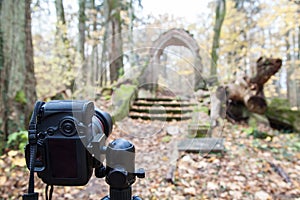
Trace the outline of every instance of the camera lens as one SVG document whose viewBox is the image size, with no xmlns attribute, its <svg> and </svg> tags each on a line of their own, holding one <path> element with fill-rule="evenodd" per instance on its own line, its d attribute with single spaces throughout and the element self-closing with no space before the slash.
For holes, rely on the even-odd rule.
<svg viewBox="0 0 300 200">
<path fill-rule="evenodd" d="M 103 127 L 103 130 L 102 130 L 107 137 L 109 136 L 112 131 L 113 125 L 112 119 L 110 115 L 106 112 L 100 111 L 99 109 L 95 109 L 95 115 L 97 119 L 101 122 L 101 126 Z"/>
<path fill-rule="evenodd" d="M 74 120 L 70 119 L 65 119 L 61 121 L 60 126 L 60 131 L 66 136 L 71 136 L 75 134 L 76 130 L 75 123 L 74 125 Z"/>
</svg>

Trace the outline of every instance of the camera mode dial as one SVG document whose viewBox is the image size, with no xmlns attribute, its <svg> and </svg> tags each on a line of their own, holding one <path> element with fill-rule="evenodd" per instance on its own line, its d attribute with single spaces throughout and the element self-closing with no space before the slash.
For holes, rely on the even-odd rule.
<svg viewBox="0 0 300 200">
<path fill-rule="evenodd" d="M 63 119 L 60 123 L 59 129 L 63 135 L 64 134 L 66 136 L 73 136 L 76 132 L 76 128 L 75 121 L 73 119 L 67 118 L 65 119 Z"/>
</svg>

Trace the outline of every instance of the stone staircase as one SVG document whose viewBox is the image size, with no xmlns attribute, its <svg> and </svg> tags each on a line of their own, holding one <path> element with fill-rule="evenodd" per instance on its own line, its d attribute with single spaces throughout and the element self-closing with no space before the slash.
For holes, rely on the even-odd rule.
<svg viewBox="0 0 300 200">
<path fill-rule="evenodd" d="M 197 105 L 196 103 L 191 101 L 187 100 L 178 99 L 170 97 L 162 97 L 160 98 L 138 98 L 134 101 L 129 113 L 129 117 L 134 119 L 153 120 L 170 121 L 177 120 L 175 121 L 186 120 L 191 119 L 191 114 L 193 111 L 195 105 Z"/>
</svg>

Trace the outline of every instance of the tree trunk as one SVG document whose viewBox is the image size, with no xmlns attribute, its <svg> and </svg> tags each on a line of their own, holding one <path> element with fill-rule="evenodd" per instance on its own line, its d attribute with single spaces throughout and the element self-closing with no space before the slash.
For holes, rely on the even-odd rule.
<svg viewBox="0 0 300 200">
<path fill-rule="evenodd" d="M 31 4 L 31 0 L 26 0 L 25 3 L 25 39 L 25 67 L 26 71 L 25 76 L 25 85 L 24 83 L 25 91 L 25 95 L 28 101 L 28 102 L 25 108 L 25 113 L 31 113 L 34 107 L 34 103 L 37 99 L 36 88 L 35 88 L 37 83 L 36 82 L 34 70 L 34 65 L 33 54 L 34 56 L 33 49 L 32 39 L 31 26 L 31 10 L 30 6 Z M 28 114 L 25 121 L 26 125 L 29 123 L 29 116 Z"/>
<path fill-rule="evenodd" d="M 100 63 L 97 68 L 96 73 L 96 80 L 100 82 L 99 83 L 100 87 L 107 84 L 107 79 L 106 62 L 107 62 L 106 55 L 108 47 L 108 43 L 107 38 L 109 34 L 109 25 L 110 15 L 109 4 L 109 0 L 104 0 L 103 6 L 104 8 L 104 14 L 105 22 L 103 39 L 102 43 L 101 56 Z"/>
<path fill-rule="evenodd" d="M 213 126 L 217 125 L 217 119 L 222 118 L 222 102 L 224 102 L 224 95 L 227 103 L 226 116 L 230 119 L 236 121 L 243 120 L 247 118 L 247 113 L 245 116 L 245 112 L 250 112 L 261 114 L 265 113 L 267 109 L 267 104 L 264 95 L 263 89 L 264 85 L 280 68 L 282 63 L 281 59 L 265 58 L 260 58 L 257 62 L 256 75 L 251 78 L 244 76 L 237 77 L 232 83 L 225 86 L 225 92 L 221 92 L 223 87 L 224 86 L 220 86 L 217 91 L 213 96 L 216 96 L 217 100 L 212 101 L 211 109 L 211 118 Z"/>
<path fill-rule="evenodd" d="M 91 64 L 89 68 L 90 69 L 89 74 L 88 80 L 88 84 L 94 86 L 97 79 L 96 78 L 96 72 L 95 74 L 98 64 L 98 51 L 97 42 L 98 38 L 92 37 L 93 42 L 91 56 Z M 97 12 L 95 4 L 95 0 L 91 0 L 91 7 L 93 11 L 93 26 L 92 31 L 94 34 L 97 30 Z"/>
<path fill-rule="evenodd" d="M 233 101 L 239 101 L 243 102 L 249 111 L 260 114 L 264 114 L 267 108 L 267 104 L 264 95 L 263 89 L 264 85 L 270 78 L 272 76 L 278 72 L 281 67 L 282 63 L 281 59 L 264 58 L 260 57 L 257 62 L 256 75 L 250 79 L 247 77 L 238 77 L 233 84 L 229 84 L 227 88 L 228 94 L 228 98 Z"/>
<path fill-rule="evenodd" d="M 63 1 L 61 0 L 55 0 L 56 16 L 57 21 L 56 22 L 56 36 L 62 40 L 62 42 L 65 42 L 67 39 L 65 31 L 63 26 L 67 25 L 66 24 L 65 16 L 64 11 Z"/>
<path fill-rule="evenodd" d="M 289 30 L 286 34 L 286 40 L 285 38 L 286 43 L 287 55 L 286 54 L 287 60 L 287 74 L 286 78 L 287 90 L 287 95 L 291 106 L 296 106 L 297 104 L 297 98 L 295 81 L 291 78 L 295 71 L 294 63 L 292 59 L 291 47 L 290 40 L 290 32 Z"/>
<path fill-rule="evenodd" d="M 216 15 L 214 29 L 214 33 L 212 49 L 211 54 L 211 66 L 210 75 L 213 76 L 217 74 L 217 63 L 218 59 L 219 43 L 222 25 L 225 18 L 226 12 L 226 1 L 224 0 L 218 0 L 217 3 L 216 11 Z"/>
<path fill-rule="evenodd" d="M 55 48 L 54 46 L 55 57 L 60 58 L 54 63 L 60 68 L 61 74 L 63 77 L 67 77 L 68 81 L 64 83 L 62 83 L 55 88 L 56 90 L 56 95 L 53 96 L 55 96 L 63 91 L 69 90 L 70 89 L 72 93 L 74 90 L 74 79 L 70 80 L 69 72 L 72 72 L 74 64 L 74 57 L 73 57 L 71 52 L 70 51 L 71 47 L 69 37 L 68 39 L 67 27 L 67 23 L 65 19 L 65 16 L 63 0 L 55 0 L 55 7 L 57 16 L 56 23 Z"/>
<path fill-rule="evenodd" d="M 274 107 L 269 107 L 267 111 L 266 110 L 266 115 L 268 119 L 270 122 L 271 127 L 276 129 L 283 130 L 287 130 L 296 132 L 300 132 L 300 111 L 294 111 L 289 109 L 285 109 Z"/>
<path fill-rule="evenodd" d="M 36 99 L 36 94 L 35 90 L 36 82 L 34 75 L 33 56 L 33 52 L 31 36 L 31 12 L 30 7 L 31 1 L 16 0 L 14 1 L 0 1 L 1 8 L 0 13 L 0 28 L 2 44 L 2 59 L 0 71 L 0 113 L 2 121 L 1 131 L 3 131 L 6 136 L 11 133 L 18 130 L 27 128 L 29 117 L 33 108 L 34 102 Z"/>
<path fill-rule="evenodd" d="M 81 57 L 82 61 L 84 61 L 85 55 L 84 57 L 85 45 L 85 29 L 86 31 L 85 23 L 86 19 L 85 12 L 85 0 L 79 0 L 79 22 L 78 26 L 79 34 L 78 51 Z"/>
<path fill-rule="evenodd" d="M 110 74 L 110 79 L 111 83 L 118 80 L 119 77 L 124 74 L 123 69 L 123 46 L 122 42 L 121 15 L 121 2 L 118 0 L 109 0 L 110 20 L 109 19 L 110 25 L 111 34 L 109 50 Z"/>
<path fill-rule="evenodd" d="M 64 10 L 63 4 L 62 0 L 55 0 L 56 11 L 56 15 L 59 22 L 60 21 L 61 24 L 66 24 Z"/>
</svg>

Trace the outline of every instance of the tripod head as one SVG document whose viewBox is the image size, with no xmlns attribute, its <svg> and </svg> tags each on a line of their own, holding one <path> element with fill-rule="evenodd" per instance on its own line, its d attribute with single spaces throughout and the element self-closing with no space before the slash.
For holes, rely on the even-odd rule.
<svg viewBox="0 0 300 200">
<path fill-rule="evenodd" d="M 137 176 L 139 178 L 144 178 L 145 174 L 144 169 L 139 169 L 135 172 L 135 148 L 133 144 L 126 140 L 122 139 L 117 139 L 113 141 L 104 149 L 106 153 L 106 159 L 107 165 L 106 167 L 102 166 L 95 169 L 95 173 L 96 177 L 101 178 L 105 177 L 106 182 L 110 187 L 110 195 L 105 197 L 101 200 L 128 200 L 135 199 L 137 200 L 141 198 L 134 196 L 132 198 L 132 190 L 131 186 L 135 181 Z"/>
</svg>

